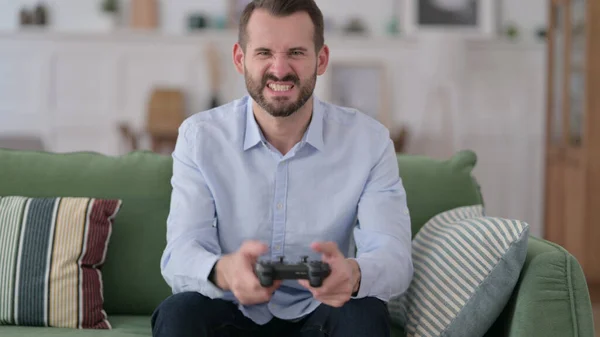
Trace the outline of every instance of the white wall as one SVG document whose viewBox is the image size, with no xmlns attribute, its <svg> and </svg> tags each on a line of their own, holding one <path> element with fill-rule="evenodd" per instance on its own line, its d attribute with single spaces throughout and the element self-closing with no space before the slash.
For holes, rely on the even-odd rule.
<svg viewBox="0 0 600 337">
<path fill-rule="evenodd" d="M 372 32 L 379 35 L 384 34 L 386 26 L 390 19 L 394 8 L 401 12 L 403 7 L 403 0 L 398 0 L 398 5 L 394 5 L 395 0 L 317 0 L 325 16 L 331 18 L 337 25 L 343 25 L 349 18 L 358 16 L 364 20 Z M 52 29 L 61 30 L 88 30 L 101 27 L 105 24 L 101 14 L 98 10 L 101 0 L 43 0 L 51 9 Z M 160 24 L 162 32 L 179 34 L 185 32 L 186 18 L 190 11 L 199 11 L 216 16 L 226 16 L 229 0 L 160 0 Z M 500 3 L 500 22 L 505 23 L 511 22 L 517 24 L 525 35 L 532 36 L 537 28 L 546 24 L 547 18 L 547 0 L 494 0 Z M 19 10 L 23 5 L 31 6 L 39 2 L 39 0 L 0 0 L 0 31 L 18 29 L 18 16 Z M 126 17 L 129 0 L 123 0 Z"/>
<path fill-rule="evenodd" d="M 158 85 L 176 85 L 193 94 L 188 102 L 188 114 L 200 111 L 208 106 L 207 66 L 203 59 L 205 41 L 217 40 L 224 59 L 223 100 L 233 99 L 244 93 L 243 79 L 232 69 L 230 53 L 235 37 L 231 32 L 176 36 L 185 31 L 185 18 L 188 10 L 200 10 L 220 14 L 226 11 L 225 0 L 169 0 L 161 2 L 161 31 L 169 34 L 140 34 L 128 32 L 110 34 L 14 33 L 17 26 L 16 17 L 21 4 L 33 4 L 37 0 L 0 0 L 0 133 L 32 133 L 42 135 L 49 149 L 58 152 L 88 150 L 117 155 L 125 150 L 116 126 L 119 121 L 127 121 L 138 127 L 143 127 L 147 100 L 151 87 Z M 530 223 L 534 234 L 543 235 L 542 223 L 545 63 L 545 45 L 539 42 L 513 43 L 503 41 L 469 42 L 452 57 L 447 45 L 438 45 L 435 41 L 376 38 L 371 39 L 331 36 L 328 40 L 334 62 L 356 61 L 379 62 L 387 69 L 386 80 L 394 126 L 407 125 L 411 130 L 407 152 L 443 157 L 463 148 L 473 149 L 480 159 L 474 172 L 484 191 L 489 214 L 522 219 Z M 96 10 L 99 0 L 46 0 L 52 7 L 53 30 L 74 32 L 99 29 L 105 24 Z M 359 14 L 382 35 L 393 0 L 318 0 L 325 14 L 339 21 Z M 537 27 L 546 21 L 546 0 L 503 0 L 501 13 L 504 22 L 515 22 L 528 32 L 530 41 Z M 447 69 L 456 68 L 456 59 L 464 59 L 465 70 L 462 75 L 448 74 L 447 85 L 439 88 L 440 78 L 432 75 L 432 68 Z M 326 76 L 319 81 L 316 92 L 321 98 L 328 99 L 328 84 Z M 448 101 L 442 101 L 444 92 L 448 94 Z"/>
<path fill-rule="evenodd" d="M 541 208 L 543 180 L 545 53 L 543 44 L 498 41 L 439 44 L 435 41 L 395 39 L 372 39 L 331 37 L 329 42 L 332 52 L 331 64 L 339 62 L 375 62 L 384 67 L 389 111 L 393 123 L 390 127 L 409 126 L 408 152 L 446 158 L 456 151 L 467 148 L 475 151 L 480 158 L 474 174 L 483 187 L 488 214 L 523 219 L 531 224 L 533 233 L 541 235 Z M 0 33 L 0 134 L 36 134 L 41 136 L 50 152 L 95 151 L 108 154 L 118 154 L 128 151 L 118 132 L 117 124 L 124 120 L 141 129 L 145 125 L 146 105 L 151 89 L 158 85 L 176 86 L 184 90 L 188 97 L 187 112 L 194 113 L 206 109 L 209 104 L 207 65 L 203 59 L 205 43 L 217 40 L 223 59 L 222 100 L 227 102 L 246 93 L 243 78 L 235 72 L 230 60 L 231 45 L 235 40 L 235 34 L 215 33 L 178 37 L 130 33 L 109 34 L 13 33 Z M 322 99 L 329 100 L 329 72 L 318 81 L 316 93 Z M 455 69 L 462 62 L 464 72 L 438 72 L 431 69 Z"/>
</svg>

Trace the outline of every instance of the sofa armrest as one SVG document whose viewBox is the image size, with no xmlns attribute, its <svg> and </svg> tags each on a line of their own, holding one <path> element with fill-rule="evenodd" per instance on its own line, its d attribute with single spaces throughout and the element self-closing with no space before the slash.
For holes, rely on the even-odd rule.
<svg viewBox="0 0 600 337">
<path fill-rule="evenodd" d="M 593 315 L 590 297 L 586 281 L 581 267 L 577 260 L 563 248 L 553 243 L 532 236 L 529 240 L 528 250 L 526 260 L 518 282 L 512 295 L 504 310 L 492 327 L 485 336 L 490 337 L 502 336 L 517 337 L 533 336 L 558 337 L 594 337 Z"/>
</svg>

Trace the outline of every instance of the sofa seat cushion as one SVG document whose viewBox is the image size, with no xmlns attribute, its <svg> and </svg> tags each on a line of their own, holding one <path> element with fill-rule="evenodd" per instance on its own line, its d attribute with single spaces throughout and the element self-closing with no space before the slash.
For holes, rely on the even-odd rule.
<svg viewBox="0 0 600 337">
<path fill-rule="evenodd" d="M 109 316 L 109 320 L 112 325 L 112 329 L 108 330 L 96 329 L 80 330 L 64 328 L 24 327 L 16 326 L 0 326 L 0 336 L 5 337 L 87 337 L 131 337 L 152 336 L 151 329 L 150 316 Z"/>
</svg>

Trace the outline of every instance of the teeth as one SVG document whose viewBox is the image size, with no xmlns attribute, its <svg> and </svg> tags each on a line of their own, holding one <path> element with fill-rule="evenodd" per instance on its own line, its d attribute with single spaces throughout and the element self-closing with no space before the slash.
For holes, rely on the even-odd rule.
<svg viewBox="0 0 600 337">
<path fill-rule="evenodd" d="M 290 90 L 293 87 L 290 85 L 282 85 L 271 83 L 273 84 L 269 84 L 269 88 L 275 91 L 277 91 L 281 92 Z"/>
</svg>

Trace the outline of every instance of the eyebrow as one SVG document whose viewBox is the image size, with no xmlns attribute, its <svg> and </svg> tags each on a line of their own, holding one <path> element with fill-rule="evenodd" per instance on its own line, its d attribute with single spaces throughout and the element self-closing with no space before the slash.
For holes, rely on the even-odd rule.
<svg viewBox="0 0 600 337">
<path fill-rule="evenodd" d="M 288 49 L 288 52 L 298 51 L 302 51 L 307 52 L 308 50 L 307 48 L 303 47 L 294 47 Z M 260 47 L 255 49 L 255 52 L 271 52 L 271 49 L 263 47 Z"/>
<path fill-rule="evenodd" d="M 301 47 L 293 47 L 295 48 L 290 48 L 289 51 L 302 51 L 307 52 L 308 50 L 307 48 Z"/>
</svg>

